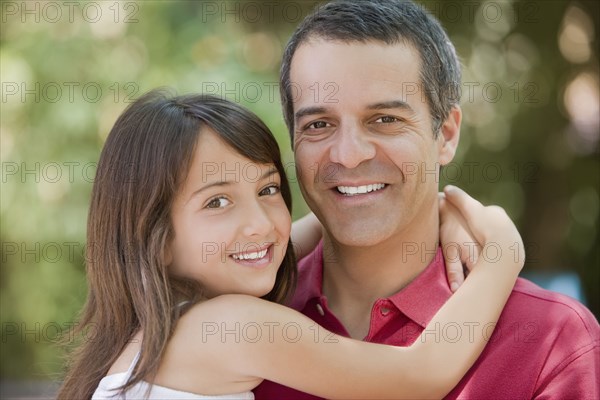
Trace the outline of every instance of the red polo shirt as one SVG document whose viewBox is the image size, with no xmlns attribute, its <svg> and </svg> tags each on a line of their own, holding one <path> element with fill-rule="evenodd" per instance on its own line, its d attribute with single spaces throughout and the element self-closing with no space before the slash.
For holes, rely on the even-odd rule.
<svg viewBox="0 0 600 400">
<path fill-rule="evenodd" d="M 493 399 L 600 399 L 600 328 L 594 316 L 582 305 L 569 297 L 545 290 L 526 280 L 519 278 L 496 327 L 486 347 L 478 360 L 461 381 L 446 398 Z M 387 298 L 378 299 L 372 307 L 370 329 L 365 341 L 402 346 L 408 346 L 414 342 L 437 311 L 451 295 L 446 276 L 442 254 L 440 248 L 433 261 L 415 280 L 399 292 Z M 299 263 L 299 281 L 291 306 L 334 333 L 349 336 L 348 332 L 327 306 L 327 300 L 322 291 L 323 265 L 322 241 L 316 249 Z M 316 399 L 318 398 L 269 381 L 265 381 L 254 390 L 256 399 Z M 451 339 L 459 333 L 454 325 L 430 334 Z M 469 334 L 468 326 L 463 328 L 461 334 Z M 450 359 L 447 368 L 453 368 Z"/>
</svg>

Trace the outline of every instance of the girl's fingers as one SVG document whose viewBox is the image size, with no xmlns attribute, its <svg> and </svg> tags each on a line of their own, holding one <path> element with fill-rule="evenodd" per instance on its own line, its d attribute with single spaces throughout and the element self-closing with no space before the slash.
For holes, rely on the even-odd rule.
<svg viewBox="0 0 600 400">
<path fill-rule="evenodd" d="M 451 202 L 455 207 L 457 207 L 460 211 L 467 219 L 478 216 L 478 215 L 484 207 L 479 201 L 470 196 L 463 190 L 455 186 L 447 185 L 444 189 L 444 193 L 447 200 Z"/>
<path fill-rule="evenodd" d="M 463 269 L 463 257 L 455 243 L 444 243 L 442 242 L 441 245 L 445 263 L 448 282 L 452 292 L 455 292 L 464 282 L 465 277 Z M 443 193 L 439 193 L 439 202 L 441 222 L 441 227 L 440 232 L 442 241 L 446 235 L 444 235 L 445 230 L 444 221 L 447 215 L 450 211 L 449 209 L 453 206 L 445 201 L 445 197 Z"/>
<path fill-rule="evenodd" d="M 476 240 L 480 243 L 485 243 L 486 241 L 485 235 L 482 229 L 479 229 L 481 224 L 485 208 L 480 202 L 470 196 L 465 192 L 457 187 L 449 185 L 444 188 L 445 200 L 448 201 L 457 208 L 464 217 L 469 227 L 475 236 Z"/>
<path fill-rule="evenodd" d="M 459 255 L 451 245 L 450 247 L 442 248 L 444 255 L 447 276 L 450 287 L 452 292 L 456 292 L 456 291 L 463 283 L 465 278 L 462 263 Z"/>
</svg>

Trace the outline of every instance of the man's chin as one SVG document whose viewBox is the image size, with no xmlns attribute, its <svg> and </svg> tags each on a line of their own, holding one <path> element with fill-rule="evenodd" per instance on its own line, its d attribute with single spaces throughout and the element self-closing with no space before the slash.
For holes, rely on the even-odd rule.
<svg viewBox="0 0 600 400">
<path fill-rule="evenodd" d="M 325 227 L 332 242 L 341 246 L 354 247 L 369 247 L 378 245 L 390 237 L 392 233 L 388 234 L 379 224 L 379 227 L 372 227 L 359 223 L 350 224 L 346 223 L 344 224 L 334 224 Z"/>
</svg>

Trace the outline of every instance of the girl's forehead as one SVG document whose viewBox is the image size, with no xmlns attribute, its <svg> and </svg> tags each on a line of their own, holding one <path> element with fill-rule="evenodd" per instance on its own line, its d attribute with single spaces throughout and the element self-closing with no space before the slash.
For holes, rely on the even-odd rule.
<svg viewBox="0 0 600 400">
<path fill-rule="evenodd" d="M 194 153 L 194 157 L 188 175 L 188 181 L 194 182 L 194 185 L 203 184 L 207 184 L 213 182 L 257 182 L 269 176 L 277 175 L 278 171 L 274 162 L 270 162 L 266 163 L 252 160 L 233 147 L 211 130 L 207 130 L 201 134 Z"/>
<path fill-rule="evenodd" d="M 237 142 L 237 148 L 229 143 L 217 133 L 207 127 L 202 129 L 196 146 L 196 150 L 194 156 L 194 161 L 203 162 L 213 162 L 217 161 L 230 162 L 235 162 L 251 164 L 274 165 L 275 161 L 266 148 L 268 148 L 268 143 L 259 143 L 259 138 L 254 139 L 250 145 L 247 140 Z M 251 154 L 260 154 L 262 159 L 267 159 L 268 162 L 253 160 Z M 230 137 L 229 139 L 236 143 L 236 137 Z"/>
</svg>

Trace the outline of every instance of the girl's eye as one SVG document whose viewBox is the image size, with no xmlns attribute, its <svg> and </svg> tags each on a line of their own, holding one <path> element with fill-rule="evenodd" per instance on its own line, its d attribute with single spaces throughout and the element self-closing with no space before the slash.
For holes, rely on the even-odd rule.
<svg viewBox="0 0 600 400">
<path fill-rule="evenodd" d="M 280 191 L 280 187 L 277 185 L 271 185 L 261 190 L 259 193 L 260 196 L 268 196 L 278 194 Z"/>
<path fill-rule="evenodd" d="M 230 204 L 231 203 L 227 198 L 220 196 L 222 197 L 217 197 L 210 200 L 205 207 L 206 208 L 213 209 L 222 208 Z"/>
</svg>

